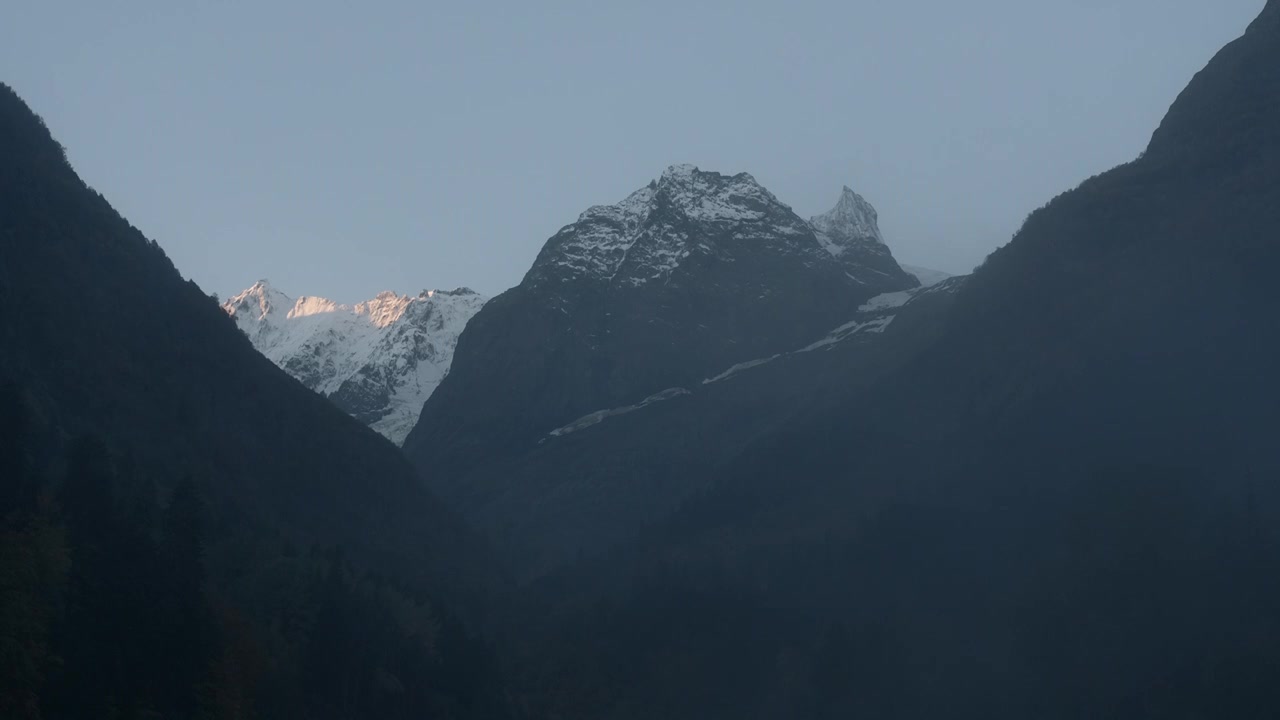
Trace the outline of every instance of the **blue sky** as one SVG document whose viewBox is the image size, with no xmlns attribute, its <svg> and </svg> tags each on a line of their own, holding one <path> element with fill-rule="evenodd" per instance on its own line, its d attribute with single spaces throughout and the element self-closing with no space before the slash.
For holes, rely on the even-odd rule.
<svg viewBox="0 0 1280 720">
<path fill-rule="evenodd" d="M 81 174 L 208 291 L 227 295 L 265 276 L 286 292 L 355 301 L 385 289 L 403 292 L 468 285 L 491 294 L 517 283 L 547 237 L 591 205 L 618 201 L 674 163 L 690 162 L 709 170 L 751 173 L 804 217 L 829 209 L 846 183 L 878 206 L 885 237 L 901 261 L 965 272 L 1010 237 L 1031 210 L 1087 177 L 1138 155 L 1176 94 L 1217 49 L 1241 33 L 1266 0 L 1065 0 L 1051 4 L 1009 0 L 857 2 L 331 2 L 105 3 L 8 0 L 0 11 L 0 79 L 12 85 L 49 124 Z"/>
</svg>

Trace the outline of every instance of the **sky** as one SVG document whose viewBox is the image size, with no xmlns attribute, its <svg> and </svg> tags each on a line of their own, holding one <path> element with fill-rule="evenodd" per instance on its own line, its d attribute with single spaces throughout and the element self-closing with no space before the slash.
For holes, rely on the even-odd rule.
<svg viewBox="0 0 1280 720">
<path fill-rule="evenodd" d="M 747 171 L 803 217 L 827 211 L 847 184 L 877 206 L 885 238 L 901 262 L 965 273 L 1013 235 L 1028 213 L 1082 180 L 1138 155 L 1176 95 L 1221 46 L 1241 34 L 1266 0 L 924 0 L 556 2 L 333 1 L 184 3 L 5 0 L 0 9 L 0 75 L 43 117 L 83 178 L 168 253 L 182 273 L 223 298 L 264 277 L 285 293 L 355 302 L 385 290 L 404 292 L 465 286 L 493 295 L 519 282 L 545 240 L 591 205 L 617 202 L 676 162 L 727 173 Z"/>
</svg>

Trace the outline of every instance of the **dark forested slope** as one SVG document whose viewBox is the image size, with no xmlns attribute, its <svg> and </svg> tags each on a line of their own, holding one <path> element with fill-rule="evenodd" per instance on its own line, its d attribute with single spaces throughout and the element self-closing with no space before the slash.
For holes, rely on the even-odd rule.
<svg viewBox="0 0 1280 720">
<path fill-rule="evenodd" d="M 3 454 L 17 470 L 6 471 L 5 550 L 4 626 L 7 710 L 21 716 L 100 717 L 177 713 L 172 693 L 190 693 L 193 683 L 223 692 L 204 692 L 204 711 L 239 717 L 255 706 L 269 716 L 419 716 L 430 709 L 468 716 L 474 689 L 494 679 L 449 609 L 464 599 L 474 615 L 478 591 L 494 575 L 461 523 L 436 502 L 395 448 L 260 357 L 212 299 L 181 277 L 163 253 L 80 180 L 43 123 L 8 87 L 0 86 L 0 368 L 7 429 Z M 176 678 L 162 671 L 172 662 L 159 631 L 208 649 Z M 195 505 L 207 509 L 206 534 L 169 538 L 158 515 L 195 516 Z M 167 625 L 152 601 L 165 603 L 172 586 L 187 589 L 186 624 Z M 187 560 L 169 564 L 171 552 Z"/>
</svg>

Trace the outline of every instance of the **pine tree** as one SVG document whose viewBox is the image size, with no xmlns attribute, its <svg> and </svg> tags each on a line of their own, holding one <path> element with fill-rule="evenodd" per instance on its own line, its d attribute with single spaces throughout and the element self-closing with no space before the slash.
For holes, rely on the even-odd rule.
<svg viewBox="0 0 1280 720">
<path fill-rule="evenodd" d="M 73 442 L 68 455 L 67 470 L 61 488 L 60 499 L 67 527 L 71 564 L 68 582 L 65 615 L 55 635 L 57 648 L 62 662 L 45 697 L 51 715 L 58 717 L 106 717 L 119 713 L 121 619 L 118 610 L 120 602 L 119 544 L 114 515 L 115 471 L 107 449 L 98 438 L 82 437 Z"/>
<path fill-rule="evenodd" d="M 50 642 L 50 629 L 64 584 L 68 562 L 63 531 L 48 509 L 38 503 L 39 478 L 32 465 L 28 445 L 31 436 L 29 415 L 20 394 L 13 385 L 0 385 L 0 717 L 35 720 L 41 717 L 40 699 L 48 670 L 54 658 Z"/>
<path fill-rule="evenodd" d="M 18 522 L 34 513 L 37 505 L 38 486 L 31 465 L 30 450 L 31 432 L 29 411 L 17 387 L 11 383 L 2 383 L 0 387 L 0 519 L 8 518 L 12 514 L 20 515 L 13 522 Z"/>
<path fill-rule="evenodd" d="M 205 587 L 205 539 L 206 508 L 194 483 L 187 477 L 176 486 L 165 513 L 162 538 L 163 574 L 162 623 L 164 627 L 162 683 L 168 707 L 175 713 L 188 717 L 194 716 L 201 704 L 217 653 L 218 635 L 215 617 L 207 598 Z"/>
</svg>

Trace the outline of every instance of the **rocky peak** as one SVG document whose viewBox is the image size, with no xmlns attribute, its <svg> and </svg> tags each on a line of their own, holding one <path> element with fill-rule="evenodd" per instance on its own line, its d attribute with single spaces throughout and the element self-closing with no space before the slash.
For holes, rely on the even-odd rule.
<svg viewBox="0 0 1280 720">
<path fill-rule="evenodd" d="M 261 279 L 240 293 L 224 302 L 222 307 L 236 322 L 240 329 L 251 335 L 258 325 L 284 319 L 291 313 L 294 305 L 293 299 L 271 286 L 269 280 Z"/>
<path fill-rule="evenodd" d="M 760 221 L 772 210 L 786 213 L 791 209 L 781 203 L 749 174 L 743 172 L 729 177 L 716 172 L 705 172 L 692 165 L 671 165 L 653 187 L 655 201 L 677 211 L 693 221 L 734 223 Z"/>
<path fill-rule="evenodd" d="M 837 257 L 844 254 L 851 245 L 873 243 L 884 245 L 885 242 L 878 226 L 878 214 L 872 205 L 846 185 L 835 207 L 827 213 L 815 216 L 809 220 L 824 248 Z"/>
<path fill-rule="evenodd" d="M 294 304 L 286 317 L 289 319 L 312 316 L 327 313 L 337 312 L 345 308 L 334 301 L 325 298 L 314 296 L 300 296 Z"/>
<path fill-rule="evenodd" d="M 440 295 L 450 297 L 478 296 L 477 292 L 468 287 L 461 287 L 451 290 L 425 290 L 420 293 L 419 297 L 433 297 Z"/>
<path fill-rule="evenodd" d="M 353 309 L 355 314 L 367 318 L 376 328 L 384 328 L 400 319 L 411 304 L 419 300 L 407 295 L 399 295 L 392 292 L 385 291 L 377 294 L 374 299 L 356 304 Z"/>
<path fill-rule="evenodd" d="M 285 295 L 274 288 L 266 278 L 255 281 L 251 286 L 232 298 L 228 303 L 246 301 L 260 305 L 265 304 L 275 306 L 280 297 L 290 301 Z"/>
<path fill-rule="evenodd" d="M 903 270 L 894 259 L 879 228 L 877 211 L 867 200 L 845 185 L 836 206 L 826 213 L 812 217 L 808 224 L 820 245 L 844 270 L 850 278 L 864 287 L 884 289 L 890 291 L 915 286 L 916 278 Z"/>
<path fill-rule="evenodd" d="M 816 230 L 747 173 L 730 175 L 704 171 L 692 165 L 674 165 L 618 203 L 592 207 L 549 239 L 521 284 L 485 308 L 469 326 L 456 370 L 425 406 L 419 424 L 404 445 L 414 459 L 454 473 L 539 441 L 554 429 L 601 408 L 632 406 L 657 393 L 694 383 L 735 364 L 805 346 L 851 318 L 871 297 L 918 287 L 918 279 L 902 271 L 879 237 L 874 210 L 852 192 L 824 219 L 839 252 L 825 250 Z"/>
<path fill-rule="evenodd" d="M 616 204 L 591 207 L 547 242 L 526 279 L 536 284 L 549 280 L 562 282 L 581 279 L 612 282 L 635 287 L 666 277 L 693 254 L 713 252 L 726 241 L 745 242 L 782 235 L 796 238 L 799 247 L 810 231 L 792 211 L 747 173 L 731 175 L 703 171 L 692 165 L 671 165 L 660 177 Z"/>
</svg>

